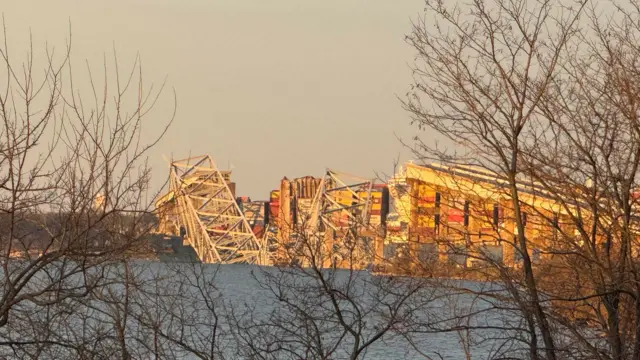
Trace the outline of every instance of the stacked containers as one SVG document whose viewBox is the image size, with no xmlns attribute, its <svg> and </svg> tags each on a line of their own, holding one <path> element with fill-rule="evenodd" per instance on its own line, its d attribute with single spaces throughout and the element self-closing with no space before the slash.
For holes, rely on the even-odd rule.
<svg viewBox="0 0 640 360">
<path fill-rule="evenodd" d="M 333 191 L 333 197 L 336 202 L 341 205 L 347 208 L 357 203 L 357 199 L 353 193 L 348 189 L 339 190 Z M 349 212 L 345 210 L 341 211 L 336 211 L 334 217 L 335 215 L 335 222 L 338 226 L 343 227 L 348 227 L 350 222 Z"/>
<path fill-rule="evenodd" d="M 277 220 L 279 215 L 280 203 L 280 191 L 278 190 L 273 190 L 270 192 L 269 211 L 270 215 L 268 221 L 270 224 L 277 225 Z"/>
<path fill-rule="evenodd" d="M 436 217 L 439 205 L 438 202 L 440 195 L 434 188 L 426 184 L 419 184 L 417 187 L 417 209 L 416 207 L 417 216 L 416 233 L 422 237 L 434 237 L 436 233 Z"/>
<path fill-rule="evenodd" d="M 452 194 L 446 194 L 448 195 L 445 202 L 447 206 L 443 210 L 446 215 L 447 235 L 455 237 L 463 237 L 465 232 L 465 198 Z"/>
<path fill-rule="evenodd" d="M 389 192 L 388 187 L 384 184 L 376 184 L 372 190 L 371 195 L 371 203 L 370 218 L 369 222 L 371 225 L 378 226 L 386 224 L 386 218 L 389 211 Z"/>
<path fill-rule="evenodd" d="M 486 240 L 488 239 L 495 240 L 495 233 L 497 228 L 502 224 L 504 216 L 504 209 L 498 204 L 486 203 L 484 211 L 481 215 L 480 221 L 481 225 L 479 230 L 479 234 L 480 238 Z"/>
<path fill-rule="evenodd" d="M 381 215 L 382 211 L 382 191 L 372 191 L 371 196 L 371 204 L 370 217 L 369 224 L 377 226 L 382 224 L 382 219 Z"/>
<path fill-rule="evenodd" d="M 352 206 L 354 201 L 354 197 L 353 193 L 349 190 L 347 189 L 342 189 L 344 190 L 338 190 L 333 192 L 336 202 L 346 207 Z"/>
</svg>

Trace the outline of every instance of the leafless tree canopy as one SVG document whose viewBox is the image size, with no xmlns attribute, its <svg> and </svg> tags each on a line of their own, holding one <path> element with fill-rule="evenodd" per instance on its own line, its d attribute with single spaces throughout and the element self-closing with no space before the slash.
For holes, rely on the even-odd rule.
<svg viewBox="0 0 640 360">
<path fill-rule="evenodd" d="M 359 223 L 330 239 L 340 250 L 341 269 L 331 268 L 334 254 L 324 235 L 300 229 L 294 246 L 279 253 L 291 257 L 287 268 L 237 267 L 249 281 L 235 290 L 241 297 L 228 298 L 228 285 L 217 280 L 224 268 L 199 264 L 162 264 L 133 260 L 148 253 L 146 237 L 154 224 L 150 210 L 148 151 L 164 134 L 174 114 L 158 116 L 151 111 L 164 89 L 145 84 L 139 57 L 123 71 L 116 56 L 106 57 L 99 76 L 91 66 L 72 66 L 71 45 L 61 51 L 31 48 L 25 61 L 18 60 L 5 41 L 0 47 L 0 253 L 2 284 L 0 295 L 0 358 L 130 359 L 145 358 L 358 359 L 377 356 L 380 347 L 392 344 L 407 351 L 399 355 L 435 359 L 447 356 L 437 349 L 439 336 L 454 336 L 465 357 L 541 359 L 640 359 L 640 264 L 638 260 L 638 168 L 640 164 L 640 74 L 637 63 L 640 58 L 640 4 L 634 0 L 611 1 L 503 0 L 452 2 L 427 0 L 424 16 L 415 22 L 407 41 L 416 51 L 412 88 L 403 104 L 417 126 L 449 140 L 454 148 L 442 149 L 420 140 L 414 150 L 420 157 L 454 165 L 473 165 L 485 179 L 494 175 L 504 213 L 513 225 L 507 228 L 489 219 L 481 193 L 471 194 L 473 218 L 493 224 L 492 241 L 502 247 L 502 259 L 495 258 L 464 229 L 462 247 L 449 231 L 438 234 L 434 247 L 440 254 L 462 255 L 483 266 L 460 266 L 450 273 L 483 281 L 395 276 L 371 276 L 356 263 L 355 251 L 369 251 Z M 404 271 L 437 274 L 451 265 L 413 257 Z M 442 195 L 451 207 L 461 206 L 444 189 Z M 531 202 L 553 204 L 548 208 L 534 207 Z M 253 296 L 243 292 L 243 286 L 251 287 Z"/>
<path fill-rule="evenodd" d="M 518 336 L 531 359 L 627 359 L 640 357 L 640 296 L 638 278 L 637 224 L 638 164 L 640 154 L 638 106 L 638 44 L 640 7 L 636 1 L 512 1 L 494 0 L 457 3 L 427 1 L 426 18 L 415 23 L 408 42 L 417 52 L 414 70 L 414 85 L 404 104 L 417 124 L 451 140 L 458 151 L 443 151 L 423 142 L 415 150 L 425 157 L 451 164 L 471 164 L 499 174 L 507 185 L 502 189 L 516 228 L 498 238 L 523 259 L 516 269 L 489 260 L 508 294 L 500 297 L 500 306 L 514 309 L 524 321 L 522 331 L 513 332 L 512 339 Z M 531 182 L 569 216 L 559 223 L 551 213 L 526 207 L 519 184 Z M 533 219 L 554 230 L 545 239 L 532 239 L 526 229 Z M 534 240 L 543 242 L 544 261 L 534 265 L 530 248 Z M 527 211 L 530 221 L 522 220 Z"/>
<path fill-rule="evenodd" d="M 33 41 L 25 59 L 9 49 L 5 27 L 0 52 L 0 254 L 2 285 L 0 301 L 0 356 L 23 358 L 86 358 L 99 355 L 111 359 L 101 338 L 100 316 L 93 316 L 93 323 L 86 323 L 85 318 L 95 314 L 90 306 L 81 306 L 85 300 L 103 292 L 104 288 L 115 281 L 112 264 L 145 251 L 142 239 L 149 230 L 148 186 L 150 174 L 146 161 L 147 152 L 165 132 L 173 114 L 153 119 L 149 113 L 163 89 L 144 84 L 139 58 L 123 73 L 116 56 L 105 60 L 99 75 L 89 66 L 72 67 L 71 44 L 62 50 L 35 46 Z M 152 123 L 156 133 L 145 128 Z"/>
</svg>

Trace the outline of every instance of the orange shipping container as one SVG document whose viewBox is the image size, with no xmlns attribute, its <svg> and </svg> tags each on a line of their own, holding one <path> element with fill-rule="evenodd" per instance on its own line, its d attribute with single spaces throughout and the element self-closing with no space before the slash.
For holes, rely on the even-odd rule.
<svg viewBox="0 0 640 360">
<path fill-rule="evenodd" d="M 435 207 L 436 197 L 436 191 L 427 185 L 418 185 L 418 206 L 423 207 Z"/>
</svg>

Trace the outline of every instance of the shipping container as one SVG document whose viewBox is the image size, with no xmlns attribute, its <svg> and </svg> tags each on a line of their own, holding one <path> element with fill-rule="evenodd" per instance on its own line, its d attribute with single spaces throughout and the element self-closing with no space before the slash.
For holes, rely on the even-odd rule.
<svg viewBox="0 0 640 360">
<path fill-rule="evenodd" d="M 383 207 L 383 193 L 380 191 L 373 191 L 371 194 L 371 209 L 381 211 Z"/>
<path fill-rule="evenodd" d="M 449 225 L 458 224 L 464 224 L 464 210 L 455 208 L 448 208 L 447 211 L 447 222 Z"/>
<path fill-rule="evenodd" d="M 402 227 L 400 222 L 388 222 L 387 225 L 387 231 L 390 232 L 398 232 L 402 231 Z"/>
<path fill-rule="evenodd" d="M 280 209 L 279 204 L 275 204 L 271 203 L 270 205 L 269 212 L 270 215 L 267 220 L 268 223 L 276 225 L 279 214 Z"/>
<path fill-rule="evenodd" d="M 330 193 L 334 200 L 339 204 L 347 207 L 351 206 L 355 203 L 357 204 L 359 200 L 358 199 L 351 191 L 344 189 L 346 190 L 342 190 L 332 191 Z"/>
<path fill-rule="evenodd" d="M 417 216 L 417 224 L 416 224 L 418 228 L 435 228 L 436 223 L 435 222 L 435 216 L 425 215 L 419 215 L 421 216 Z"/>
<path fill-rule="evenodd" d="M 421 185 L 417 185 L 417 194 L 418 198 L 417 201 L 419 206 L 429 206 L 427 207 L 435 206 L 436 198 L 436 191 L 433 187 L 423 184 L 419 184 Z"/>
<path fill-rule="evenodd" d="M 265 227 L 266 226 L 257 224 L 252 226 L 252 231 L 257 238 L 262 238 L 264 235 Z"/>
<path fill-rule="evenodd" d="M 367 200 L 368 192 L 366 191 L 356 191 L 356 195 L 351 194 L 351 199 L 352 203 L 358 204 L 362 204 L 362 205 L 366 204 Z M 371 208 L 371 203 L 369 203 L 369 208 Z"/>
<path fill-rule="evenodd" d="M 384 191 L 384 189 L 388 189 L 388 185 L 384 183 L 377 183 L 379 184 L 374 184 L 373 183 L 372 188 L 379 191 Z"/>
<path fill-rule="evenodd" d="M 382 219 L 380 215 L 377 215 L 371 214 L 369 220 L 369 224 L 372 225 L 377 226 L 382 224 Z"/>
</svg>

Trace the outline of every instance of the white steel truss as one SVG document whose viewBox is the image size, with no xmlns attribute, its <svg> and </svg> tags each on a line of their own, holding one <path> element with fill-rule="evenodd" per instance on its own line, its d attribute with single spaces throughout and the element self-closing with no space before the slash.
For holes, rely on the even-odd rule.
<svg viewBox="0 0 640 360">
<path fill-rule="evenodd" d="M 372 198 L 373 180 L 361 178 L 327 169 L 314 197 L 311 208 L 308 214 L 302 214 L 306 219 L 302 222 L 306 226 L 298 230 L 304 233 L 303 238 L 312 241 L 313 257 L 322 261 L 323 266 L 335 266 L 339 262 L 350 259 L 351 263 L 346 266 L 365 266 L 372 260 L 369 223 Z M 298 249 L 301 245 L 296 242 L 294 248 Z"/>
<path fill-rule="evenodd" d="M 173 217 L 160 217 L 160 228 L 177 228 L 186 233 L 185 239 L 187 244 L 191 245 L 202 262 L 209 263 L 246 263 L 262 265 L 270 265 L 268 249 L 257 239 L 234 198 L 228 184 L 230 172 L 219 171 L 209 154 L 180 160 L 172 162 L 170 168 L 170 190 L 155 207 L 159 208 L 164 205 L 173 207 Z M 171 226 L 161 223 L 165 221 L 173 221 L 178 223 Z"/>
<path fill-rule="evenodd" d="M 371 194 L 373 186 L 373 180 L 366 179 L 327 169 L 324 177 L 321 182 L 313 201 L 312 212 L 309 216 L 309 224 L 308 229 L 314 231 L 325 228 L 335 231 L 356 226 L 361 228 L 368 226 L 371 207 Z"/>
</svg>

